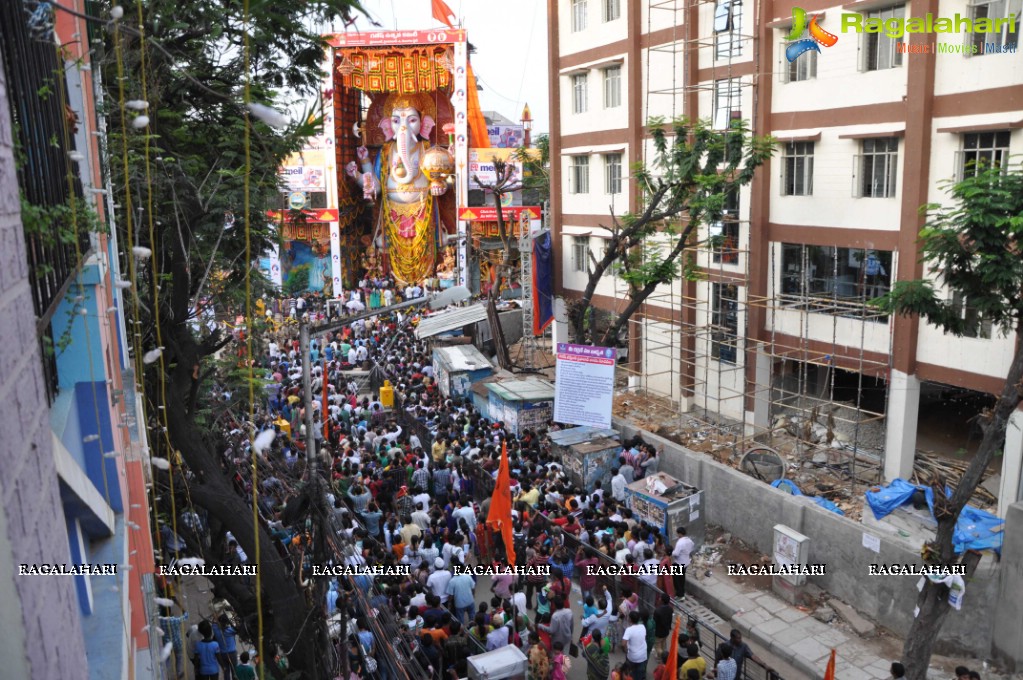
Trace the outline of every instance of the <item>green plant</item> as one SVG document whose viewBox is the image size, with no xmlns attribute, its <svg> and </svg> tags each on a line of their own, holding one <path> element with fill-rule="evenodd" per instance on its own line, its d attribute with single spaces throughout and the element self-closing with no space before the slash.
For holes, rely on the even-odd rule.
<svg viewBox="0 0 1023 680">
<path fill-rule="evenodd" d="M 300 264 L 292 267 L 288 274 L 288 276 L 283 288 L 285 293 L 289 296 L 295 296 L 304 293 L 308 288 L 311 266 L 308 264 Z"/>
</svg>

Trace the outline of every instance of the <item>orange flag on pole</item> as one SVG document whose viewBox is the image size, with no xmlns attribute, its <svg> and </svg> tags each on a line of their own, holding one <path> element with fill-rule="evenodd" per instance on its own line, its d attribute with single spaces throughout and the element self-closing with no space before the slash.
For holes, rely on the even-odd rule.
<svg viewBox="0 0 1023 680">
<path fill-rule="evenodd" d="M 431 0 L 432 4 L 432 15 L 436 20 L 449 26 L 449 28 L 454 29 L 457 22 L 454 12 L 450 8 L 443 0 Z"/>
<path fill-rule="evenodd" d="M 831 653 L 824 676 L 824 680 L 836 680 L 836 650 L 832 648 Z"/>
<path fill-rule="evenodd" d="M 669 648 L 667 662 L 666 660 L 664 671 L 660 677 L 670 679 L 674 679 L 678 677 L 678 639 L 680 632 L 681 617 L 676 617 L 671 636 L 668 638 L 669 642 L 668 646 Z"/>
<path fill-rule="evenodd" d="M 515 566 L 515 558 L 512 521 L 512 504 L 509 466 L 506 443 L 502 442 L 502 454 L 499 469 L 486 523 L 488 528 L 497 531 L 502 535 L 508 565 Z"/>
</svg>

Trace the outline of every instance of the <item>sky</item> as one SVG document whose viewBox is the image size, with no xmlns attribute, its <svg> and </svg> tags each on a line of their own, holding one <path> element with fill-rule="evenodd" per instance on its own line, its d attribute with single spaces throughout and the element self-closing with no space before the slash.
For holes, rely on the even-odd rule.
<svg viewBox="0 0 1023 680">
<path fill-rule="evenodd" d="M 477 49 L 472 59 L 473 67 L 483 89 L 479 93 L 482 110 L 496 111 L 517 122 L 525 103 L 529 104 L 534 121 L 534 135 L 549 132 L 547 41 L 547 0 L 517 0 L 512 3 L 498 3 L 491 0 L 445 0 L 468 31 L 468 39 Z M 380 27 L 373 27 L 367 19 L 359 18 L 350 30 L 425 30 L 441 26 L 432 16 L 430 0 L 362 0 L 363 6 Z"/>
</svg>

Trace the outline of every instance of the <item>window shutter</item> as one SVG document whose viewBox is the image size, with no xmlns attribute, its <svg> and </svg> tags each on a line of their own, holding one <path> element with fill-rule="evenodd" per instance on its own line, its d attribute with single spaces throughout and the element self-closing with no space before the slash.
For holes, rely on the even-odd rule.
<svg viewBox="0 0 1023 680">
<path fill-rule="evenodd" d="M 851 174 L 852 178 L 852 198 L 862 198 L 863 196 L 861 176 L 863 165 L 863 155 L 853 155 L 853 165 Z"/>
</svg>

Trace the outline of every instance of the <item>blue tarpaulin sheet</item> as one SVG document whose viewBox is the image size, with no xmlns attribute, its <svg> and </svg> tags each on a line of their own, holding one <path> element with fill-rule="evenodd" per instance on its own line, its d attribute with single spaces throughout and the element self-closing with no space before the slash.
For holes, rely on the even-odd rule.
<svg viewBox="0 0 1023 680">
<path fill-rule="evenodd" d="M 897 508 L 909 502 L 913 494 L 918 490 L 924 491 L 928 505 L 933 516 L 933 489 L 915 486 L 902 479 L 894 479 L 890 485 L 875 492 L 868 490 L 865 494 L 866 499 L 876 519 L 880 520 L 892 512 Z"/>
<path fill-rule="evenodd" d="M 783 479 L 779 479 L 772 483 L 773 487 L 786 491 L 795 496 L 802 496 L 804 495 L 798 487 L 794 483 L 789 480 Z M 822 497 L 806 496 L 809 499 L 815 502 L 816 504 L 825 509 L 840 515 L 844 515 L 844 512 L 834 503 Z"/>
<path fill-rule="evenodd" d="M 969 549 L 980 550 L 990 549 L 1000 553 L 1003 533 L 991 531 L 1005 522 L 995 515 L 971 506 L 966 506 L 961 513 L 956 526 L 953 538 L 955 553 L 962 553 Z M 875 492 L 867 490 L 865 497 L 877 519 L 881 519 L 899 507 L 909 502 L 914 492 L 919 489 L 924 492 L 933 517 L 933 489 L 915 486 L 902 479 L 895 479 L 890 485 Z"/>
</svg>

